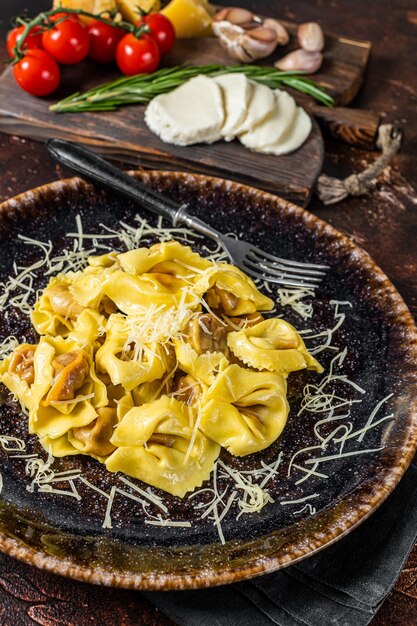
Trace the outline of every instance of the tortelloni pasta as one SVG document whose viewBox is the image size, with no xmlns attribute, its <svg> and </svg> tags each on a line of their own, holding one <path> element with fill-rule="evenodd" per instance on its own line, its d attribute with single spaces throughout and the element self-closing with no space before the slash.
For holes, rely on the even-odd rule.
<svg viewBox="0 0 417 626">
<path fill-rule="evenodd" d="M 89 259 L 87 267 L 82 271 L 60 274 L 52 279 L 35 304 L 31 320 L 40 337 L 37 342 L 22 344 L 0 364 L 0 379 L 20 402 L 28 417 L 28 432 L 36 434 L 44 447 L 54 456 L 87 455 L 103 463 L 110 472 L 122 472 L 180 498 L 209 478 L 222 448 L 239 457 L 265 449 L 279 437 L 287 421 L 289 408 L 286 396 L 286 379 L 291 372 L 306 368 L 321 372 L 321 366 L 308 352 L 298 332 L 284 320 L 263 318 L 274 305 L 241 270 L 231 265 L 213 261 L 174 241 L 121 253 L 114 251 Z"/>
<path fill-rule="evenodd" d="M 309 354 L 305 345 L 298 332 L 287 322 L 281 319 L 276 318 L 263 321 L 249 328 L 236 332 L 229 333 L 227 339 L 228 346 L 237 357 L 248 366 L 260 370 L 276 371 L 286 375 L 292 372 L 306 368 L 315 370 L 321 374 L 323 368 L 313 356 Z"/>
<path fill-rule="evenodd" d="M 277 373 L 263 372 L 257 372 L 232 364 L 219 374 L 205 395 L 200 424 L 201 430 L 209 437 L 227 449 L 235 456 L 241 456 L 257 452 L 267 447 L 276 440 L 283 430 L 287 419 L 289 408 L 286 396 L 286 383 L 284 377 Z"/>
<path fill-rule="evenodd" d="M 215 461 L 219 454 L 220 446 L 200 431 L 193 432 L 194 420 L 192 413 L 184 403 L 172 398 L 163 396 L 157 400 L 132 409 L 126 413 L 121 423 L 117 426 L 111 439 L 116 448 L 106 461 L 107 468 L 112 471 L 122 471 L 182 498 L 189 490 L 201 485 L 203 481 L 209 478 Z"/>
</svg>

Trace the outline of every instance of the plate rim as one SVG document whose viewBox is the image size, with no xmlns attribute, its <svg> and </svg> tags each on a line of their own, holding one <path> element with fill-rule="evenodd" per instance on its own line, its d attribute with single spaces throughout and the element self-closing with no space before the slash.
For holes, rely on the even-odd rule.
<svg viewBox="0 0 417 626">
<path fill-rule="evenodd" d="M 310 531 L 304 539 L 302 533 L 309 518 L 298 523 L 301 535 L 300 543 L 304 544 L 304 549 L 300 549 L 297 555 L 284 553 L 266 556 L 239 568 L 205 572 L 201 570 L 195 574 L 170 573 L 151 575 L 147 573 L 106 571 L 100 567 L 91 567 L 75 563 L 71 559 L 57 557 L 25 544 L 22 540 L 7 536 L 0 529 L 0 551 L 45 571 L 69 577 L 82 582 L 129 589 L 155 590 L 196 589 L 236 582 L 275 571 L 298 562 L 330 546 L 360 525 L 383 503 L 396 487 L 410 464 L 417 449 L 417 405 L 416 412 L 412 412 L 407 441 L 402 444 L 402 458 L 398 464 L 384 471 L 383 480 L 373 485 L 365 504 L 359 502 L 352 515 L 345 517 L 342 524 L 331 533 L 326 532 L 326 541 Z M 406 328 L 412 340 L 409 345 L 417 360 L 417 330 L 413 317 L 403 299 L 393 284 L 367 252 L 334 227 L 306 210 L 278 196 L 244 184 L 216 177 L 199 174 L 161 170 L 130 170 L 129 174 L 149 180 L 174 177 L 187 183 L 187 179 L 198 183 L 209 182 L 212 186 L 221 185 L 258 195 L 276 203 L 301 219 L 304 225 L 317 232 L 319 237 L 325 234 L 343 242 L 344 248 L 356 253 L 359 259 L 366 262 L 367 267 L 378 280 L 379 287 L 391 299 L 391 303 L 396 310 L 393 317 Z M 57 180 L 23 192 L 0 204 L 0 213 L 16 214 L 20 206 L 32 201 L 37 195 L 48 192 L 63 193 L 68 189 L 76 190 L 93 186 L 78 177 L 72 177 Z M 320 528 L 320 522 L 326 518 L 326 509 L 314 516 Z M 355 499 L 357 487 L 349 494 Z"/>
</svg>

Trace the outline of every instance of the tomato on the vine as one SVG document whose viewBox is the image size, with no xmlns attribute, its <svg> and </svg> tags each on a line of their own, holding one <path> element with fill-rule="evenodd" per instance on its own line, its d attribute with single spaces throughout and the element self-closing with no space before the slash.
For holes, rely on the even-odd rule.
<svg viewBox="0 0 417 626">
<path fill-rule="evenodd" d="M 49 21 L 53 23 L 57 22 L 59 20 L 67 19 L 71 19 L 74 21 L 81 23 L 81 21 L 79 15 L 75 13 L 67 12 L 59 12 L 49 16 Z"/>
<path fill-rule="evenodd" d="M 101 21 L 97 20 L 94 21 L 87 27 L 90 45 L 89 56 L 91 58 L 95 61 L 101 63 L 110 63 L 115 60 L 116 49 L 118 43 L 123 36 L 125 31 L 121 29 Z"/>
<path fill-rule="evenodd" d="M 32 49 L 42 49 L 42 29 L 38 26 L 34 26 L 28 33 L 22 46 L 23 50 Z M 14 50 L 18 42 L 20 41 L 26 26 L 22 25 L 12 29 L 8 32 L 6 41 L 8 54 L 12 59 L 14 56 Z"/>
<path fill-rule="evenodd" d="M 56 90 L 60 82 L 60 72 L 59 67 L 55 60 L 44 50 L 36 49 L 30 49 L 25 51 L 23 58 L 13 65 L 13 73 L 16 80 L 20 87 L 31 94 L 37 96 L 45 96 L 50 94 Z"/>
<path fill-rule="evenodd" d="M 143 73 L 152 73 L 158 68 L 160 60 L 160 52 L 158 47 L 154 40 L 147 34 L 142 34 L 138 37 L 131 33 L 124 36 L 119 42 L 116 51 L 116 58 L 117 64 L 122 73 L 128 76 Z"/>
<path fill-rule="evenodd" d="M 54 27 L 45 31 L 42 37 L 43 47 L 54 59 L 63 64 L 74 64 L 79 62 L 87 56 L 89 51 L 89 38 L 87 30 L 80 22 L 70 17 L 56 23 Z"/>
<path fill-rule="evenodd" d="M 142 18 L 141 24 L 146 24 L 150 30 L 147 34 L 156 42 L 161 53 L 162 54 L 169 52 L 175 43 L 176 37 L 174 28 L 170 20 L 160 13 L 156 13 L 152 14 L 146 15 Z"/>
</svg>

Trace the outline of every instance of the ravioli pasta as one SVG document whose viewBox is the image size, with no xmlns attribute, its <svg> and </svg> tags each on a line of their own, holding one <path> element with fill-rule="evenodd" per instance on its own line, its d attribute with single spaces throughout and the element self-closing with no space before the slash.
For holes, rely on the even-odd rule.
<svg viewBox="0 0 417 626">
<path fill-rule="evenodd" d="M 227 263 L 214 263 L 174 240 L 122 253 L 115 252 L 90 258 L 84 271 L 55 275 L 40 296 L 33 309 L 31 321 L 39 336 L 38 343 L 22 343 L 0 365 L 0 379 L 21 404 L 28 417 L 28 428 L 53 456 L 88 455 L 105 464 L 110 472 L 122 472 L 179 497 L 201 485 L 209 477 L 222 448 L 237 457 L 255 453 L 271 445 L 280 435 L 288 419 L 287 378 L 291 372 L 307 368 L 321 373 L 322 367 L 308 352 L 298 332 L 284 320 L 277 318 L 264 319 L 263 313 L 273 309 L 273 301 L 259 291 L 254 282 L 239 269 Z"/>
</svg>

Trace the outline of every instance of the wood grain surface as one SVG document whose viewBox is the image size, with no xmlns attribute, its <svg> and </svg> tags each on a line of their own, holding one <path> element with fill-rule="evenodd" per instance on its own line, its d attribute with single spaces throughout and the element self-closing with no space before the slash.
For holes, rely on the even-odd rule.
<svg viewBox="0 0 417 626">
<path fill-rule="evenodd" d="M 0 78 L 0 131 L 45 141 L 52 136 L 81 142 L 91 146 L 104 155 L 123 159 L 130 164 L 199 172 L 258 186 L 304 206 L 308 203 L 315 181 L 321 172 L 323 160 L 323 143 L 319 127 L 314 123 L 312 134 L 302 148 L 289 155 L 279 157 L 248 152 L 238 141 L 196 145 L 191 149 L 164 143 L 146 127 L 143 117 L 144 106 L 127 107 L 111 113 L 57 114 L 49 111 L 49 103 L 75 91 L 84 91 L 117 75 L 113 72 L 85 62 L 79 65 L 63 68 L 62 90 L 49 99 L 36 99 L 25 93 L 16 85 L 10 67 Z M 326 38 L 326 56 L 316 80 L 341 104 L 348 104 L 361 86 L 371 47 L 369 42 L 328 34 Z M 337 108 L 330 113 L 319 114 L 323 107 L 314 107 L 311 112 L 317 112 L 322 123 L 328 126 L 332 133 L 346 138 L 351 143 L 372 143 L 375 135 L 378 119 L 369 114 L 351 113 L 349 117 L 342 107 L 339 120 Z M 163 63 L 168 66 L 182 65 L 185 61 L 198 65 L 217 63 L 223 65 L 233 63 L 214 36 L 199 39 L 178 41 Z M 285 23 L 292 35 L 291 44 L 284 49 L 279 47 L 274 57 L 281 56 L 296 46 L 296 23 Z M 269 58 L 266 63 L 270 64 L 273 59 Z M 310 98 L 306 106 L 310 109 Z"/>
<path fill-rule="evenodd" d="M 343 0 L 294 0 L 290 3 L 271 3 L 265 0 L 241 0 L 243 6 L 295 22 L 319 20 L 328 31 L 343 32 L 348 37 L 372 40 L 373 48 L 364 86 L 354 102 L 360 108 L 375 111 L 383 120 L 402 123 L 405 128 L 405 142 L 402 150 L 391 167 L 385 170 L 375 189 L 369 196 L 349 199 L 334 207 L 325 208 L 314 198 L 308 209 L 338 228 L 367 250 L 392 280 L 404 298 L 413 314 L 417 317 L 417 171 L 416 164 L 417 144 L 417 57 L 415 50 L 417 31 L 417 8 L 415 0 Z M 171 626 L 172 622 L 146 602 L 138 593 L 116 591 L 77 583 L 35 570 L 6 556 L 0 555 L 0 626 L 86 626 L 92 624 L 127 626 Z M 25 190 L 68 174 L 55 165 L 40 144 L 13 136 L 0 135 L 0 201 Z M 412 626 L 417 624 L 417 548 L 414 548 L 393 590 L 372 622 L 372 626 Z M 326 142 L 325 172 L 341 178 L 368 165 L 375 157 L 375 153 L 355 149 L 329 138 Z M 33 12 L 49 6 L 46 0 L 1 0 L 0 29 L 4 35 L 9 17 L 29 6 Z M 2 49 L 0 61 L 7 57 Z"/>
</svg>

